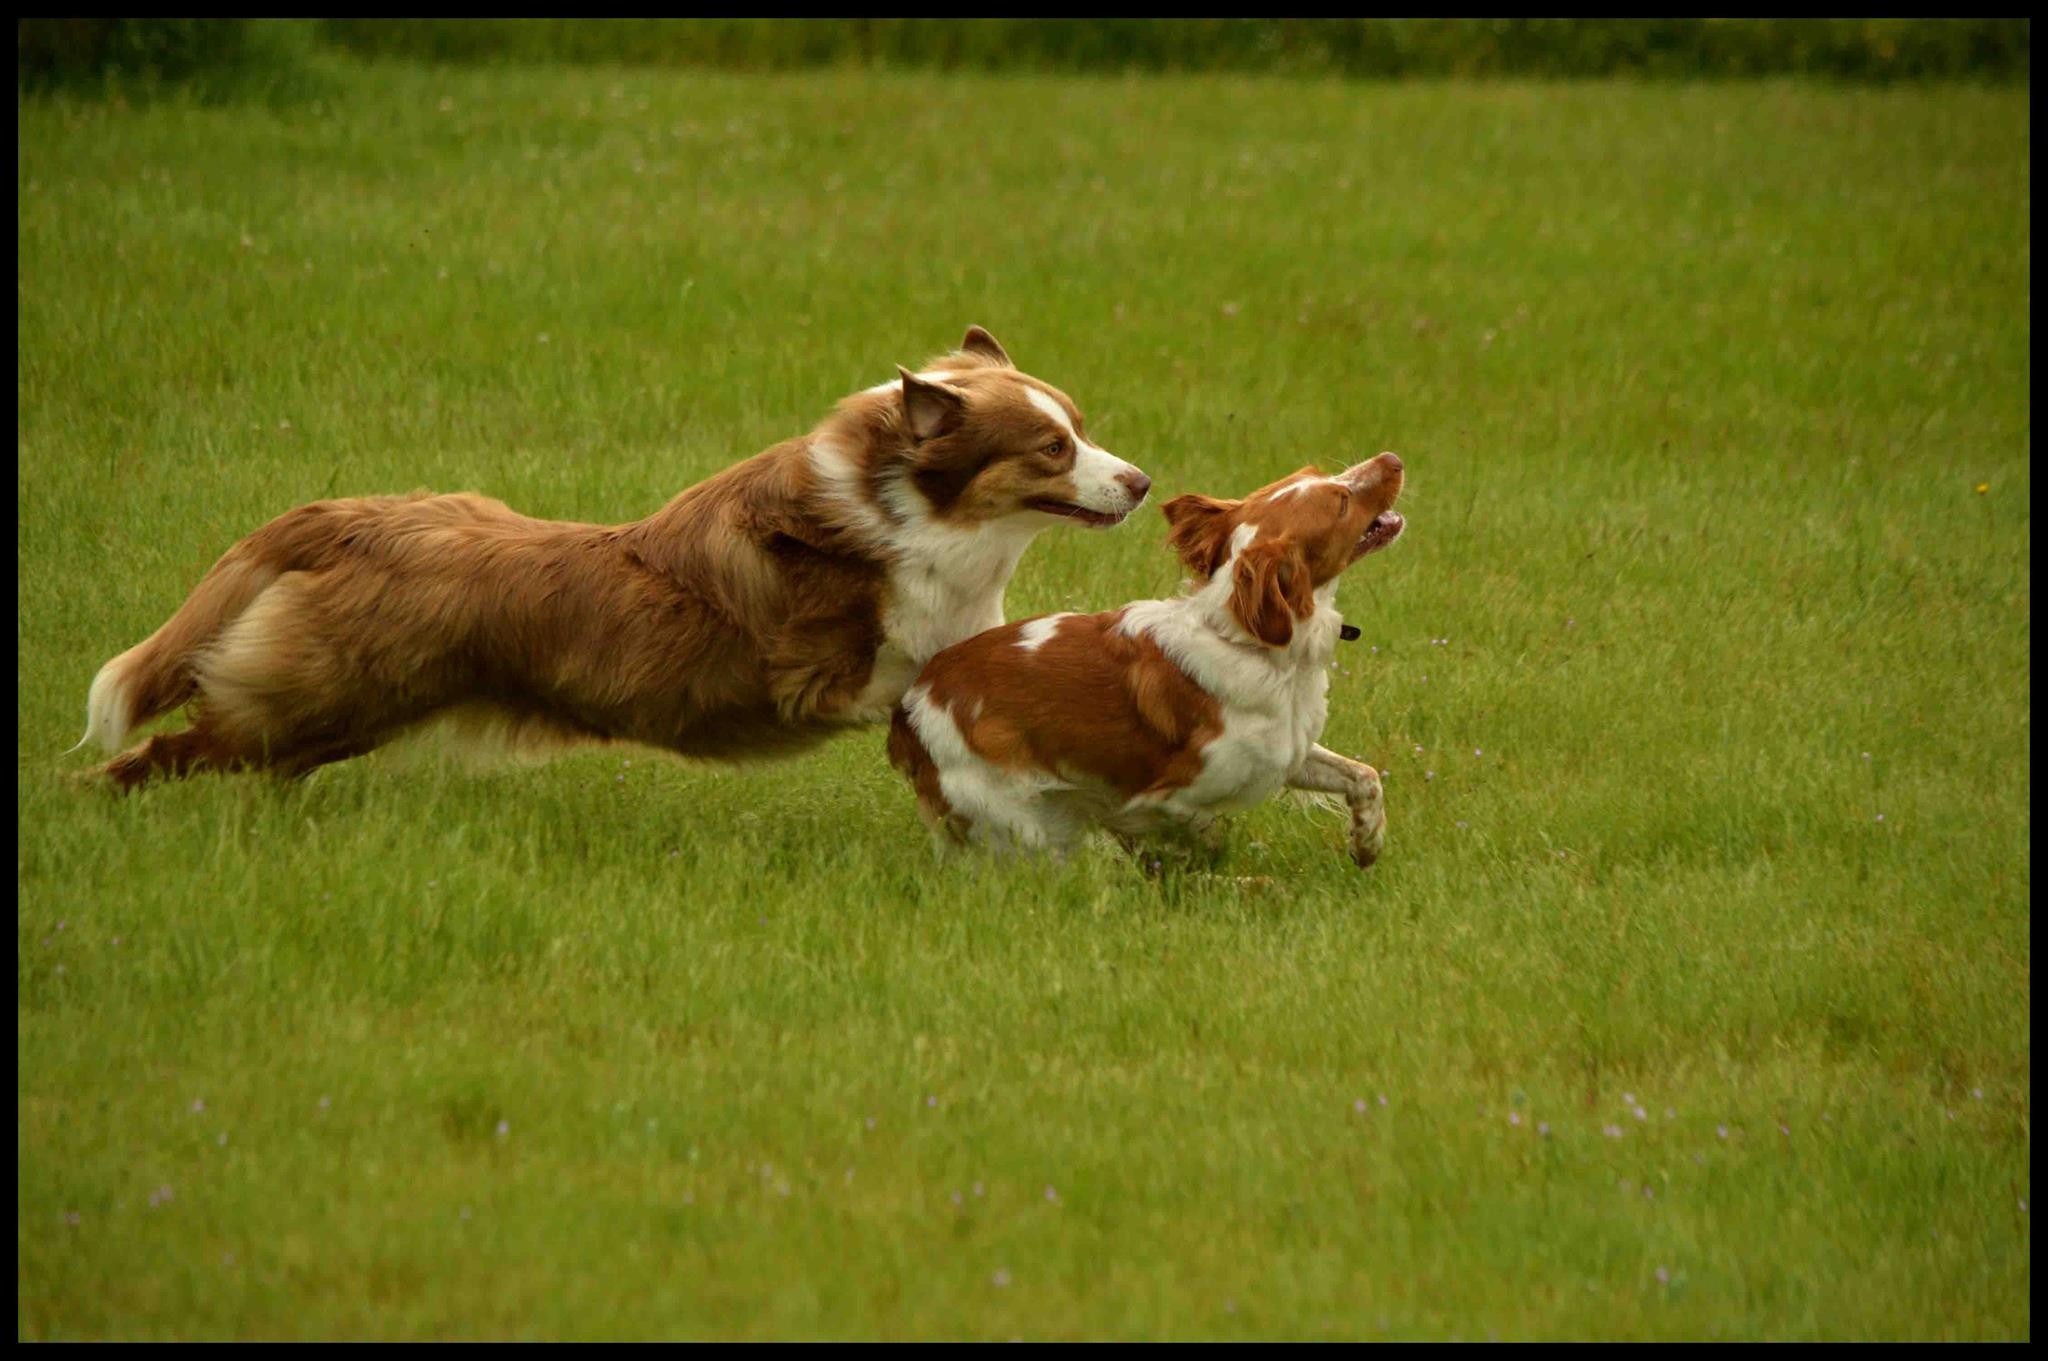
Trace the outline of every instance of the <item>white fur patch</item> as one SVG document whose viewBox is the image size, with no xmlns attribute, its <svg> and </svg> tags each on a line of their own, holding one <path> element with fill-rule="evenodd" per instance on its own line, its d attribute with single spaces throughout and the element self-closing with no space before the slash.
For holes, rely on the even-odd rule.
<svg viewBox="0 0 2048 1361">
<path fill-rule="evenodd" d="M 1020 639 L 1014 646 L 1026 652 L 1035 652 L 1053 637 L 1064 620 L 1074 616 L 1070 612 L 1063 612 L 1029 620 L 1020 627 Z"/>
<path fill-rule="evenodd" d="M 1065 411 L 1056 400 L 1035 388 L 1027 388 L 1027 394 L 1034 405 L 1048 416 L 1075 445 L 1075 460 L 1071 476 L 1076 490 L 1076 504 L 1085 509 L 1108 514 L 1123 515 L 1136 507 L 1139 499 L 1122 479 L 1140 473 L 1137 468 L 1078 435 Z"/>
<path fill-rule="evenodd" d="M 920 685 L 906 693 L 903 704 L 907 717 L 938 771 L 940 792 L 952 810 L 969 821 L 975 840 L 1036 850 L 1060 847 L 1078 830 L 1057 804 L 1042 797 L 1066 787 L 1064 781 L 1045 773 L 1011 771 L 994 766 L 972 751 L 951 712 L 931 701 L 928 687 Z"/>
<path fill-rule="evenodd" d="M 1338 479 L 1325 477 L 1321 478 L 1303 478 L 1283 488 L 1272 495 L 1270 500 L 1276 502 L 1300 494 L 1317 487 L 1338 485 Z"/>
<path fill-rule="evenodd" d="M 107 662 L 95 675 L 88 693 L 88 720 L 84 735 L 70 751 L 74 752 L 94 741 L 106 752 L 117 752 L 124 743 L 131 726 L 132 708 L 128 693 L 127 673 L 131 656 L 135 649 L 131 648 Z"/>
<path fill-rule="evenodd" d="M 1055 400 L 1045 393 L 1035 388 L 1026 386 L 1027 397 L 1038 409 L 1052 419 L 1062 432 L 1070 438 L 1078 439 L 1073 426 L 1063 407 Z"/>
<path fill-rule="evenodd" d="M 861 722 L 883 719 L 933 654 L 1004 622 L 1003 604 L 1006 587 L 1021 557 L 1042 526 L 1029 516 L 993 521 L 968 529 L 933 521 L 921 497 L 899 480 L 884 487 L 883 495 L 900 521 L 882 526 L 877 536 L 892 555 L 888 601 L 883 615 L 884 641 L 877 654 L 870 680 L 846 717 Z"/>
</svg>

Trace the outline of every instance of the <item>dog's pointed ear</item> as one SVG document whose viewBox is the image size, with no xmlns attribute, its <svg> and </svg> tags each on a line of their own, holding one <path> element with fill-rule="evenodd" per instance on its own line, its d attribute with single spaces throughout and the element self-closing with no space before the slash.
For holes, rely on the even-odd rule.
<svg viewBox="0 0 2048 1361">
<path fill-rule="evenodd" d="M 915 440 L 922 442 L 948 432 L 957 426 L 965 414 L 966 402 L 964 394 L 945 384 L 924 380 L 899 365 L 902 387 L 902 404 L 907 426 Z"/>
<path fill-rule="evenodd" d="M 1226 501 L 1197 494 L 1183 494 L 1165 503 L 1161 509 L 1169 527 L 1169 542 L 1190 571 L 1203 578 L 1213 575 L 1226 555 L 1231 523 L 1227 514 L 1241 505 L 1241 501 Z"/>
<path fill-rule="evenodd" d="M 1285 538 L 1249 545 L 1238 556 L 1234 569 L 1230 609 L 1243 628 L 1261 643 L 1274 648 L 1286 647 L 1292 640 L 1296 619 L 1313 612 L 1313 598 L 1309 572 L 1297 548 Z"/>
<path fill-rule="evenodd" d="M 959 348 L 962 352 L 979 356 L 1005 368 L 1015 368 L 1014 364 L 1002 346 L 988 331 L 977 325 L 970 325 Z"/>
</svg>

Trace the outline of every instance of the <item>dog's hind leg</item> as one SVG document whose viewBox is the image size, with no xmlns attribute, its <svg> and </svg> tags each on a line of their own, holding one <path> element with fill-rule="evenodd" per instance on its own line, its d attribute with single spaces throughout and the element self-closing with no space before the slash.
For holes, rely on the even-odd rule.
<svg viewBox="0 0 2048 1361">
<path fill-rule="evenodd" d="M 179 779 L 203 769 L 230 770 L 247 767 L 248 759 L 217 734 L 200 725 L 177 733 L 154 736 L 103 765 L 98 771 L 121 792 L 129 792 L 158 775 Z"/>
<path fill-rule="evenodd" d="M 367 675 L 359 657 L 346 653 L 330 639 L 343 634 L 325 618 L 318 580 L 300 572 L 283 574 L 193 662 L 198 717 L 193 729 L 128 754 L 138 759 L 108 774 L 131 785 L 158 773 L 179 776 L 198 769 L 257 769 L 292 779 L 325 764 L 366 753 L 429 707 L 433 688 L 422 678 L 405 690 Z"/>
<path fill-rule="evenodd" d="M 1378 859 L 1384 847 L 1386 824 L 1381 776 L 1372 767 L 1343 757 L 1319 745 L 1313 745 L 1305 758 L 1286 776 L 1287 787 L 1308 792 L 1336 794 L 1344 798 L 1351 815 L 1349 849 L 1353 861 L 1362 868 L 1369 867 Z"/>
</svg>

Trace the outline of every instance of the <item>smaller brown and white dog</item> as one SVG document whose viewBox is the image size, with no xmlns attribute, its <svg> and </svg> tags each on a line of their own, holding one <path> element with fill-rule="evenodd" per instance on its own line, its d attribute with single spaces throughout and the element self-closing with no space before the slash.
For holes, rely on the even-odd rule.
<svg viewBox="0 0 2048 1361">
<path fill-rule="evenodd" d="M 1172 543 L 1199 583 L 1188 593 L 1092 615 L 1052 614 L 996 627 L 941 651 L 929 662 L 893 714 L 889 748 L 892 763 L 912 781 L 928 823 L 942 841 L 1061 851 L 1096 826 L 1127 840 L 1166 830 L 1202 830 L 1219 814 L 1258 803 L 1284 788 L 1343 797 L 1351 814 L 1349 854 L 1363 868 L 1380 856 L 1386 831 L 1378 772 L 1317 745 L 1327 717 L 1328 666 L 1344 626 L 1334 601 L 1341 572 L 1402 534 L 1404 519 L 1391 509 L 1403 486 L 1403 462 L 1390 452 L 1331 476 L 1307 467 L 1236 502 L 1184 494 L 1163 506 Z"/>
</svg>

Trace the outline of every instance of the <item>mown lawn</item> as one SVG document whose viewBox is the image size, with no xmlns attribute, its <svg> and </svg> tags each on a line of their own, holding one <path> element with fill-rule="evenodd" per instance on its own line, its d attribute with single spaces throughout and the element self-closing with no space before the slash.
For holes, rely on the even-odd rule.
<svg viewBox="0 0 2048 1361">
<path fill-rule="evenodd" d="M 2024 1338 L 2030 1334 L 2030 144 L 2028 91 L 1797 86 L 1481 85 L 367 68 L 330 104 L 282 110 L 24 102 L 18 107 L 18 1334 L 22 1337 Z M 473 488 L 552 517 L 623 521 L 953 341 L 973 321 L 1078 400 L 1101 441 L 1177 492 L 1235 493 L 1299 465 L 1398 449 L 1410 468 L 1405 541 L 1346 580 L 1344 606 L 1366 636 L 1340 657 L 1327 742 L 1389 768 L 1389 852 L 1368 874 L 1340 855 L 1341 818 L 1280 803 L 1240 818 L 1221 874 L 1148 877 L 1106 850 L 1063 864 L 937 863 L 875 731 L 787 765 L 718 770 L 623 749 L 480 773 L 417 753 L 339 766 L 300 786 L 204 779 L 117 801 L 68 781 L 93 670 L 161 622 L 226 545 L 289 506 L 329 494 Z M 1179 579 L 1155 511 L 1112 533 L 1048 532 L 1012 584 L 1012 616 L 1167 593 Z"/>
</svg>

